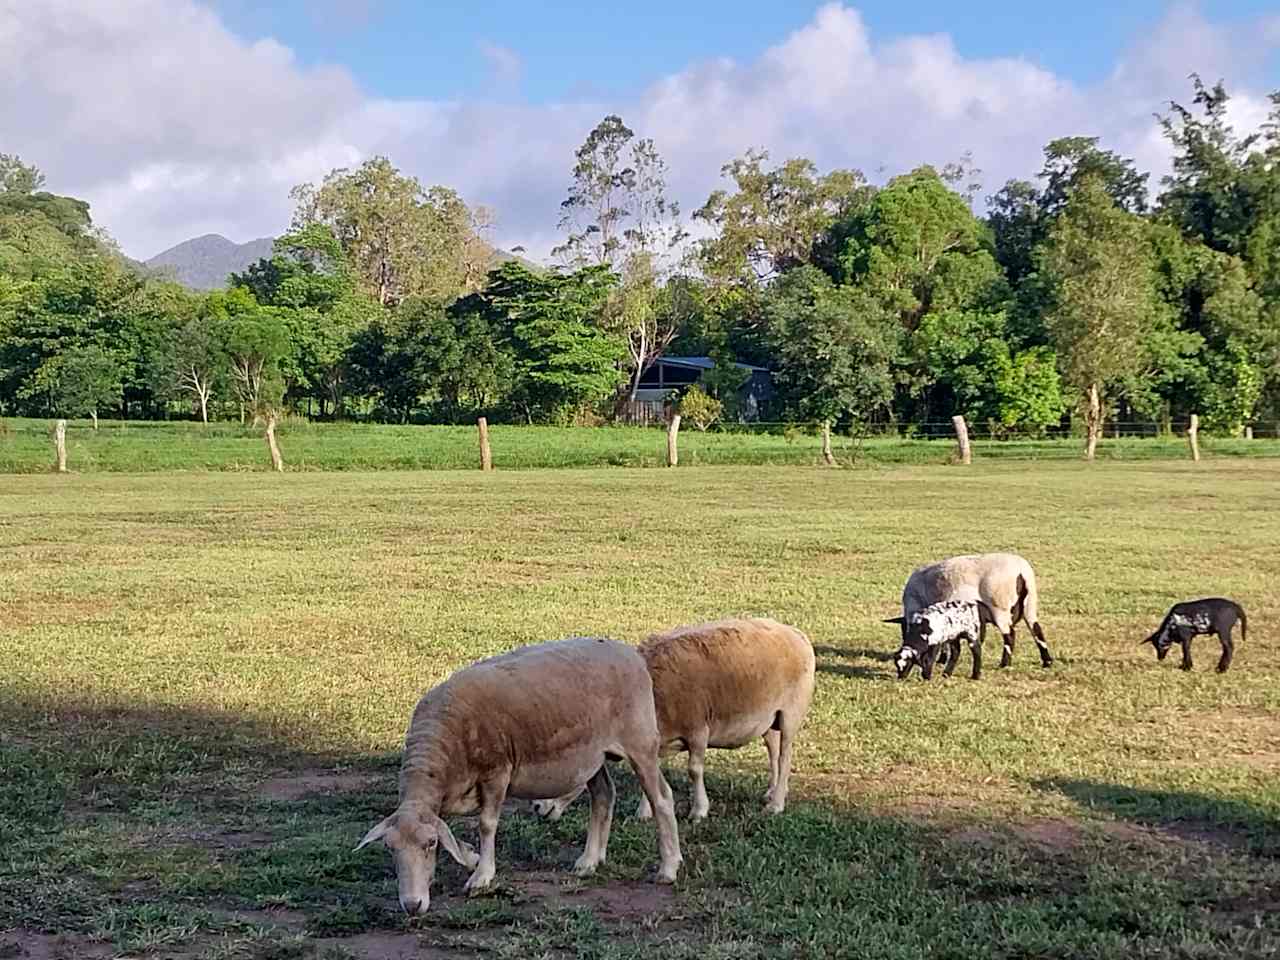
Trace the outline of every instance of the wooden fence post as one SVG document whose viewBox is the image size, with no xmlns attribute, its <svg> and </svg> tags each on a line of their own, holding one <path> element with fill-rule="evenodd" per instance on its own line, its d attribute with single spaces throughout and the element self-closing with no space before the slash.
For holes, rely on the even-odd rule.
<svg viewBox="0 0 1280 960">
<path fill-rule="evenodd" d="M 952 420 L 956 435 L 961 463 L 966 465 L 971 464 L 972 457 L 967 424 L 963 415 L 955 415 Z"/>
<path fill-rule="evenodd" d="M 276 413 L 272 411 L 267 415 L 266 431 L 265 435 L 269 450 L 273 467 L 276 472 L 283 472 L 284 467 L 280 451 L 275 437 Z"/>
<path fill-rule="evenodd" d="M 1244 429 L 1244 438 L 1247 440 L 1254 440 L 1254 433 L 1252 425 L 1246 425 Z"/>
<path fill-rule="evenodd" d="M 1190 421 L 1187 435 L 1193 461 L 1198 462 L 1201 460 L 1198 444 L 1198 415 L 1192 414 L 1190 417 Z"/>
<path fill-rule="evenodd" d="M 487 418 L 481 416 L 477 422 L 479 437 L 481 464 L 481 470 L 487 472 L 492 470 L 492 460 L 489 440 Z"/>
<path fill-rule="evenodd" d="M 54 432 L 54 439 L 56 455 L 56 469 L 58 473 L 67 473 L 66 430 L 67 423 L 65 419 L 60 419 L 56 421 Z"/>
<path fill-rule="evenodd" d="M 678 452 L 677 439 L 681 418 L 680 413 L 674 413 L 671 417 L 668 427 L 667 434 L 667 467 L 676 467 L 678 463 Z"/>
<path fill-rule="evenodd" d="M 835 460 L 832 452 L 831 441 L 831 425 L 829 420 L 822 423 L 822 451 L 823 459 L 826 465 L 835 465 Z"/>
</svg>

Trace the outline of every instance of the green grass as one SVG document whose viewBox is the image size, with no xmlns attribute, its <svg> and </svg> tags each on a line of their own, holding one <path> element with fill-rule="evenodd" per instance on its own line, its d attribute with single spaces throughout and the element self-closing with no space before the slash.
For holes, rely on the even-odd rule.
<svg viewBox="0 0 1280 960">
<path fill-rule="evenodd" d="M 147 472 L 176 470 L 265 471 L 271 467 L 262 431 L 231 423 L 151 422 L 105 422 L 95 431 L 88 422 L 72 421 L 68 430 L 68 463 L 73 472 Z M 280 427 L 278 434 L 287 468 L 293 471 L 467 469 L 479 467 L 478 439 L 475 426 L 403 426 L 313 423 L 294 418 Z M 569 428 L 496 425 L 490 428 L 494 462 L 498 469 L 594 467 L 656 467 L 665 465 L 665 431 L 654 428 L 618 427 Z M 682 430 L 679 445 L 682 465 L 814 465 L 820 460 L 820 442 L 813 428 L 771 433 L 757 428 L 744 432 Z M 842 463 L 897 465 L 948 463 L 954 456 L 955 441 L 835 437 L 834 452 Z M 52 469 L 53 451 L 48 421 L 9 419 L 0 430 L 0 473 L 44 473 Z M 1002 441 L 976 440 L 973 448 L 978 459 L 1080 459 L 1083 442 L 1074 439 Z M 1104 459 L 1187 459 L 1186 441 L 1176 438 L 1125 438 L 1105 440 L 1098 453 Z M 1246 440 L 1204 437 L 1201 445 L 1208 457 L 1280 457 L 1280 438 Z"/>
<path fill-rule="evenodd" d="M 0 957 L 385 958 L 421 945 L 429 956 L 544 958 L 965 957 L 1274 957 L 1280 950 L 1280 666 L 1276 652 L 1280 461 L 1222 459 L 1203 463 L 980 463 L 967 470 L 912 467 L 854 471 L 761 467 L 675 470 L 315 473 L 272 476 L 192 472 L 9 477 L 0 496 Z M 568 874 L 586 834 L 584 800 L 555 825 L 512 810 L 499 826 L 498 892 L 465 902 L 461 867 L 441 866 L 430 915 L 412 923 L 398 913 L 390 858 L 380 850 L 351 851 L 366 828 L 394 807 L 399 743 L 416 697 L 460 665 L 518 644 L 581 632 L 636 640 L 655 628 L 735 613 L 772 615 L 804 628 L 819 649 L 819 690 L 795 759 L 791 805 L 781 818 L 760 815 L 764 749 L 713 752 L 708 762 L 711 820 L 680 825 L 686 868 L 674 893 L 649 883 L 657 856 L 652 825 L 630 820 L 638 791 L 624 770 L 608 866 L 586 883 Z M 896 682 L 888 659 L 897 631 L 886 624 L 912 565 L 954 552 L 1016 548 L 1036 563 L 1054 668 L 1044 672 L 1024 630 L 1010 671 L 990 643 L 983 681 L 949 680 Z M 1197 640 L 1192 674 L 1138 646 L 1172 601 L 1210 594 L 1234 596 L 1249 610 L 1251 631 L 1228 675 L 1215 675 L 1216 641 Z M 689 805 L 682 761 L 668 767 L 682 813 Z M 454 828 L 474 841 L 474 821 L 459 817 Z"/>
</svg>

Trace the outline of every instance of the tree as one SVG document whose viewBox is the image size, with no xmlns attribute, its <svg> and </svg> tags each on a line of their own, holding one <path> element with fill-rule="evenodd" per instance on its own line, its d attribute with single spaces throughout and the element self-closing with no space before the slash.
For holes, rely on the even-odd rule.
<svg viewBox="0 0 1280 960">
<path fill-rule="evenodd" d="M 686 389 L 679 402 L 680 414 L 700 431 L 705 431 L 723 415 L 723 402 L 706 394 L 696 383 Z"/>
<path fill-rule="evenodd" d="M 28 396 L 44 396 L 55 413 L 65 417 L 90 416 L 97 430 L 100 410 L 119 406 L 122 394 L 122 365 L 119 358 L 97 344 L 86 344 L 73 347 L 51 357 L 42 364 L 24 389 Z"/>
<path fill-rule="evenodd" d="M 793 267 L 820 261 L 823 251 L 816 249 L 834 223 L 866 202 L 873 192 L 859 171 L 835 170 L 820 177 L 812 160 L 793 158 L 772 169 L 765 169 L 768 152 L 752 150 L 722 167 L 721 175 L 733 180 L 736 191 L 716 190 L 693 216 L 711 227 L 715 235 L 699 244 L 702 266 L 709 277 L 721 281 L 762 283 Z"/>
<path fill-rule="evenodd" d="M 513 356 L 513 378 L 512 401 L 527 421 L 568 422 L 615 391 L 623 379 L 619 366 L 626 349 L 621 337 L 603 329 L 595 322 L 616 283 L 616 276 L 603 267 L 588 267 L 567 274 L 555 273 L 536 274 L 511 261 L 492 272 L 485 294 L 506 333 L 505 339 Z"/>
<path fill-rule="evenodd" d="M 229 359 L 225 342 L 219 336 L 224 330 L 211 323 L 207 315 L 194 317 L 175 329 L 168 343 L 168 348 L 158 360 L 159 391 L 166 397 L 173 393 L 189 394 L 198 410 L 202 423 L 208 423 L 210 402 L 215 391 L 224 384 L 229 372 Z"/>
<path fill-rule="evenodd" d="M 365 292 L 383 306 L 394 305 L 410 295 L 447 301 L 478 287 L 491 250 L 480 235 L 489 220 L 486 213 L 470 210 L 454 191 L 440 186 L 424 189 L 417 179 L 403 174 L 384 157 L 374 157 L 356 170 L 335 169 L 318 185 L 302 184 L 290 193 L 296 204 L 293 229 L 298 232 L 317 224 L 329 227 Z"/>
<path fill-rule="evenodd" d="M 1098 137 L 1075 136 L 1052 140 L 1044 149 L 1045 162 L 1039 178 L 1046 183 L 1039 202 L 1041 215 L 1050 219 L 1062 212 L 1076 188 L 1086 179 L 1095 179 L 1119 208 L 1130 213 L 1139 214 L 1146 212 L 1148 200 L 1147 182 L 1149 175 L 1138 171 L 1134 161 L 1098 147 Z"/>
<path fill-rule="evenodd" d="M 1078 182 L 1040 252 L 1039 268 L 1051 284 L 1051 300 L 1045 320 L 1055 343 L 1064 379 L 1082 399 L 1087 434 L 1086 457 L 1093 460 L 1104 416 L 1103 399 L 1108 388 L 1132 375 L 1143 361 L 1143 332 L 1155 311 L 1151 257 L 1141 220 L 1116 206 L 1103 179 L 1091 176 Z"/>
<path fill-rule="evenodd" d="M 992 232 L 995 258 L 1002 268 L 1009 283 L 1015 287 L 1034 271 L 1034 249 L 1042 240 L 1047 227 L 1040 210 L 1040 194 L 1032 183 L 1024 180 L 1010 180 L 994 195 L 987 198 L 988 208 L 987 223 Z"/>
<path fill-rule="evenodd" d="M 766 297 L 764 319 L 776 360 L 775 382 L 788 415 L 806 420 L 863 424 L 892 401 L 893 385 L 890 363 L 896 346 L 897 326 L 871 299 L 855 288 L 835 286 L 824 273 L 808 265 L 791 270 L 774 284 Z"/>
<path fill-rule="evenodd" d="M 282 365 L 289 358 L 292 347 L 286 325 L 278 309 L 259 305 L 246 288 L 237 287 L 225 292 L 216 291 L 208 295 L 202 319 L 212 327 L 212 334 L 226 351 L 228 373 L 243 417 L 249 412 L 256 418 L 279 410 L 285 387 Z"/>
<path fill-rule="evenodd" d="M 0 193 L 27 196 L 42 190 L 45 183 L 44 175 L 35 167 L 23 163 L 19 157 L 0 153 Z"/>
</svg>

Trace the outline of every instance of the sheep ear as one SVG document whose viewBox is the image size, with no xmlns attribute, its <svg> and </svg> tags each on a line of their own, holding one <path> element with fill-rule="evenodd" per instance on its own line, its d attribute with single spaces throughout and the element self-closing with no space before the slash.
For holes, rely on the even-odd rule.
<svg viewBox="0 0 1280 960">
<path fill-rule="evenodd" d="M 435 822 L 440 843 L 456 862 L 468 868 L 474 868 L 477 862 L 477 858 L 472 848 L 467 844 L 457 840 L 443 819 L 436 817 Z"/>
<path fill-rule="evenodd" d="M 368 831 L 364 837 L 354 849 L 353 852 L 359 851 L 369 844 L 381 839 L 396 826 L 396 814 L 392 814 L 383 820 Z"/>
<path fill-rule="evenodd" d="M 883 620 L 882 622 L 887 623 L 892 623 L 901 624 L 905 622 L 905 616 L 899 616 L 892 618 Z"/>
<path fill-rule="evenodd" d="M 1156 637 L 1156 633 L 1151 635 L 1140 642 L 1140 646 L 1145 644 L 1150 643 L 1154 645 Z"/>
</svg>

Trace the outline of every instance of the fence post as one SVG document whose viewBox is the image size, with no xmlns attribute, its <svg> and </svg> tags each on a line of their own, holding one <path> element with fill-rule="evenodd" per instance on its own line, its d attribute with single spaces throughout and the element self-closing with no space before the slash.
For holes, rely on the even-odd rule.
<svg viewBox="0 0 1280 960">
<path fill-rule="evenodd" d="M 1244 431 L 1244 438 L 1247 440 L 1254 440 L 1254 433 L 1252 425 L 1246 425 Z"/>
<path fill-rule="evenodd" d="M 956 435 L 961 463 L 966 465 L 971 464 L 972 457 L 966 419 L 961 415 L 952 416 L 952 420 Z"/>
<path fill-rule="evenodd" d="M 67 423 L 65 419 L 60 419 L 56 421 L 54 432 L 54 439 L 56 455 L 56 469 L 58 473 L 67 473 L 66 430 Z"/>
<path fill-rule="evenodd" d="M 1198 415 L 1191 414 L 1187 435 L 1193 461 L 1200 462 L 1200 453 L 1198 445 Z"/>
<path fill-rule="evenodd" d="M 681 418 L 680 413 L 674 413 L 671 417 L 668 427 L 667 434 L 667 467 L 676 467 L 678 463 L 678 454 L 677 439 Z"/>
<path fill-rule="evenodd" d="M 821 434 L 822 440 L 822 454 L 825 465 L 834 465 L 835 461 L 832 450 L 831 443 L 831 426 L 830 421 L 823 421 Z"/>
<path fill-rule="evenodd" d="M 492 462 L 490 445 L 489 440 L 487 418 L 481 416 L 477 422 L 479 437 L 481 464 L 481 469 L 486 472 L 492 470 Z"/>
<path fill-rule="evenodd" d="M 268 414 L 265 435 L 269 450 L 273 467 L 276 472 L 283 472 L 283 463 L 280 451 L 275 437 L 276 413 L 272 411 Z"/>
</svg>

